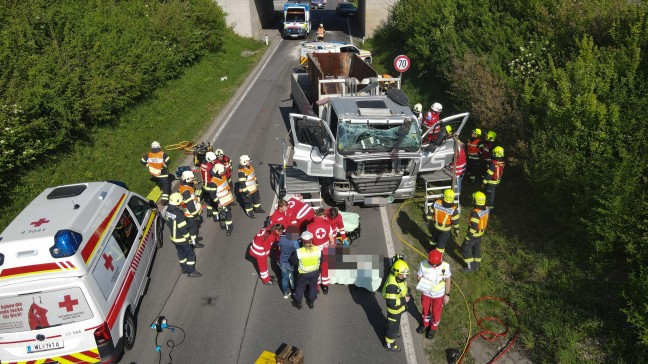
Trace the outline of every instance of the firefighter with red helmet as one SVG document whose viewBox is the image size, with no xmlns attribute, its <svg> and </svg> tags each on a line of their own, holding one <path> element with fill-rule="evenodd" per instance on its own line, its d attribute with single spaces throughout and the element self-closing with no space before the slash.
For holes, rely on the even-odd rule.
<svg viewBox="0 0 648 364">
<path fill-rule="evenodd" d="M 432 249 L 437 249 L 443 254 L 451 233 L 456 236 L 458 235 L 459 223 L 459 212 L 457 204 L 454 202 L 455 198 L 455 192 L 450 189 L 446 189 L 443 193 L 442 199 L 436 199 L 426 217 L 429 221 L 432 238 L 430 242 Z"/>
<path fill-rule="evenodd" d="M 320 283 L 321 285 L 322 291 L 325 295 L 328 294 L 328 287 L 330 283 L 328 268 L 328 246 L 335 246 L 335 232 L 331 226 L 330 222 L 325 217 L 325 208 L 320 208 L 315 211 L 315 219 L 307 226 L 307 230 L 313 235 L 313 245 L 318 247 L 322 252 L 322 259 Z"/>
<path fill-rule="evenodd" d="M 192 242 L 194 242 L 196 247 L 202 247 L 204 244 L 196 243 L 199 239 L 199 227 L 201 219 L 202 206 L 196 195 L 195 182 L 195 177 L 192 171 L 183 171 L 178 192 L 182 197 L 181 206 L 185 212 L 188 228 Z"/>
<path fill-rule="evenodd" d="M 479 269 L 481 261 L 481 239 L 485 231 L 488 224 L 489 214 L 489 209 L 486 205 L 486 195 L 478 190 L 473 195 L 474 208 L 472 210 L 469 219 L 468 227 L 468 232 L 462 245 L 461 250 L 466 267 L 460 271 L 469 273 L 477 271 Z"/>
<path fill-rule="evenodd" d="M 420 262 L 419 268 L 417 272 L 418 281 L 425 280 L 423 284 L 416 287 L 421 287 L 421 300 L 423 321 L 415 331 L 421 335 L 425 332 L 426 339 L 433 339 L 438 328 L 440 322 L 443 306 L 449 302 L 451 286 L 451 273 L 449 264 L 443 261 L 443 254 L 438 250 L 431 250 L 428 255 L 428 259 Z"/>
<path fill-rule="evenodd" d="M 169 180 L 168 166 L 169 168 L 170 157 L 163 151 L 159 142 L 153 141 L 151 144 L 151 151 L 141 159 L 141 163 L 147 167 L 151 176 L 151 180 L 155 182 L 162 192 L 161 198 L 160 199 L 163 206 L 167 205 L 169 200 L 169 196 L 171 192 L 171 184 Z"/>
<path fill-rule="evenodd" d="M 226 176 L 226 172 L 222 164 L 215 164 L 211 172 L 212 176 L 208 185 L 209 194 L 211 199 L 216 205 L 216 212 L 213 217 L 215 221 L 219 221 L 220 228 L 226 230 L 226 236 L 230 236 L 233 230 L 233 225 L 232 214 L 230 206 L 234 202 L 234 197 L 231 191 L 229 183 Z"/>
<path fill-rule="evenodd" d="M 246 215 L 251 218 L 255 218 L 255 213 L 265 213 L 265 210 L 261 208 L 260 195 L 258 188 L 257 178 L 255 172 L 254 167 L 251 166 L 251 158 L 247 155 L 242 155 L 240 158 L 240 163 L 238 167 L 238 173 L 239 191 L 241 192 Z"/>
<path fill-rule="evenodd" d="M 276 278 L 268 274 L 268 257 L 270 254 L 273 244 L 278 242 L 285 229 L 281 224 L 275 224 L 275 225 L 263 228 L 256 234 L 250 246 L 249 254 L 256 259 L 259 271 L 259 275 L 264 285 L 273 285 Z"/>
</svg>

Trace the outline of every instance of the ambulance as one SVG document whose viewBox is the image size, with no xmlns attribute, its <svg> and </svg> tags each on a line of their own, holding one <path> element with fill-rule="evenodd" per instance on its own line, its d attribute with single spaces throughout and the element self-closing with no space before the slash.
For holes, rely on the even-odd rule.
<svg viewBox="0 0 648 364">
<path fill-rule="evenodd" d="M 123 350 L 133 348 L 136 332 L 136 308 L 147 287 L 150 270 L 156 249 L 162 246 L 163 221 L 155 203 L 129 191 L 123 183 L 110 181 L 84 183 L 47 188 L 26 207 L 0 235 L 0 363 L 60 363 L 115 363 Z"/>
</svg>

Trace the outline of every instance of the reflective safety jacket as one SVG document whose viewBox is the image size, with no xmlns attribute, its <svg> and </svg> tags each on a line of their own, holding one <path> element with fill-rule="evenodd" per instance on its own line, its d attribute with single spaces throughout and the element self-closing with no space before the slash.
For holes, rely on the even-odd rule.
<svg viewBox="0 0 648 364">
<path fill-rule="evenodd" d="M 484 177 L 483 184 L 489 184 L 496 185 L 500 183 L 504 168 L 506 162 L 499 160 L 495 159 L 490 162 L 488 168 Z"/>
<path fill-rule="evenodd" d="M 445 289 L 446 281 L 451 278 L 450 265 L 446 262 L 442 262 L 439 266 L 435 267 L 430 264 L 428 260 L 423 260 L 420 264 L 417 272 L 417 276 L 424 278 L 432 283 L 432 287 L 427 291 L 422 291 L 423 294 L 429 297 L 436 298 L 441 297 L 445 295 Z"/>
<path fill-rule="evenodd" d="M 405 281 L 403 282 L 398 282 L 394 274 L 390 274 L 387 279 L 383 287 L 382 294 L 386 300 L 387 312 L 393 314 L 400 314 L 406 310 L 406 302 L 405 298 L 408 294 L 408 287 Z"/>
<path fill-rule="evenodd" d="M 220 208 L 227 206 L 233 202 L 234 202 L 234 198 L 231 192 L 230 186 L 227 178 L 224 174 L 219 176 L 212 176 L 209 185 L 208 189 L 211 197 L 213 201 L 218 201 Z"/>
<path fill-rule="evenodd" d="M 473 237 L 478 237 L 482 236 L 486 228 L 488 223 L 489 213 L 489 208 L 486 206 L 476 206 L 471 212 L 469 220 L 469 230 L 466 238 L 467 240 Z"/>
<path fill-rule="evenodd" d="M 227 155 L 226 157 L 224 154 L 222 162 L 218 157 L 214 162 L 214 164 L 220 164 L 224 166 L 225 168 L 225 174 L 228 180 L 232 179 L 231 178 L 232 168 L 231 160 Z"/>
<path fill-rule="evenodd" d="M 190 235 L 188 229 L 185 215 L 182 209 L 177 206 L 169 205 L 165 213 L 165 217 L 167 221 L 167 225 L 170 230 L 170 240 L 175 244 L 180 244 L 189 242 Z"/>
<path fill-rule="evenodd" d="M 480 149 L 481 139 L 479 138 L 474 138 L 469 140 L 466 144 L 467 148 L 467 155 L 468 159 L 479 159 L 480 157 Z"/>
<path fill-rule="evenodd" d="M 251 194 L 255 193 L 258 189 L 257 185 L 257 181 L 254 168 L 251 166 L 248 167 L 244 165 L 239 165 L 238 174 L 239 179 L 239 183 L 242 185 L 241 190 L 243 192 L 247 191 Z"/>
<path fill-rule="evenodd" d="M 451 170 L 456 161 L 456 171 L 455 173 L 457 177 L 458 177 L 464 174 L 466 170 L 466 155 L 465 148 L 463 148 L 459 146 L 458 148 L 459 148 L 458 154 L 455 162 L 454 163 L 453 161 L 449 167 Z"/>
<path fill-rule="evenodd" d="M 178 192 L 182 195 L 183 200 L 181 206 L 186 209 L 190 216 L 196 216 L 200 215 L 202 210 L 202 206 L 200 202 L 196 196 L 196 191 L 194 187 L 182 181 L 181 182 Z"/>
<path fill-rule="evenodd" d="M 276 234 L 269 228 L 262 228 L 255 236 L 251 245 L 249 252 L 251 256 L 256 257 L 262 258 L 268 256 L 271 250 L 272 244 L 279 241 L 280 236 Z"/>
<path fill-rule="evenodd" d="M 155 152 L 152 151 L 142 158 L 141 162 L 148 167 L 150 174 L 155 177 L 168 177 L 168 166 L 170 158 L 167 154 L 160 150 L 161 151 Z"/>
<path fill-rule="evenodd" d="M 428 213 L 427 217 L 434 225 L 437 230 L 444 231 L 449 231 L 451 228 L 458 229 L 459 218 L 460 216 L 456 204 L 446 202 L 441 199 L 437 199 L 434 203 L 431 210 Z"/>
<path fill-rule="evenodd" d="M 296 250 L 296 254 L 298 259 L 298 272 L 303 274 L 312 272 L 317 271 L 320 267 L 320 263 L 322 254 L 321 250 L 314 246 L 310 247 L 311 248 L 303 247 Z"/>
</svg>

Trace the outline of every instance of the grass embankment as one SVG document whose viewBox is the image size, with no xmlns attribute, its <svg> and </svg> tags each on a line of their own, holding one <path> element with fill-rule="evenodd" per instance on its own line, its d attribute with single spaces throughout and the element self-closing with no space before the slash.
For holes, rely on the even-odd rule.
<svg viewBox="0 0 648 364">
<path fill-rule="evenodd" d="M 158 140 L 164 146 L 186 140 L 201 142 L 197 138 L 242 84 L 245 78 L 262 55 L 264 45 L 260 42 L 228 34 L 221 52 L 206 55 L 200 62 L 186 69 L 184 74 L 153 93 L 151 97 L 121 116 L 114 126 L 94 129 L 87 140 L 71 140 L 67 151 L 44 159 L 21 177 L 20 183 L 12 188 L 11 201 L 0 208 L 0 229 L 4 229 L 23 208 L 45 188 L 56 185 L 99 180 L 119 180 L 127 183 L 130 189 L 145 196 L 154 185 L 149 179 L 148 171 L 140 163 L 140 159 L 149 151 L 151 141 Z M 173 171 L 182 157 L 181 151 L 169 151 Z M 221 81 L 222 76 L 228 76 L 227 80 Z"/>
<path fill-rule="evenodd" d="M 464 265 L 460 247 L 467 230 L 467 218 L 472 206 L 471 195 L 479 185 L 464 181 L 461 202 L 462 207 L 461 228 L 458 244 L 452 240 L 446 248 L 445 260 L 450 263 L 454 285 L 450 303 L 444 309 L 439 331 L 433 341 L 426 340 L 425 349 L 430 363 L 446 362 L 446 349 L 453 348 L 463 351 L 468 335 L 468 328 L 472 327 L 471 336 L 482 329 L 476 326 L 472 302 L 483 296 L 499 297 L 511 303 L 516 309 L 520 318 L 518 323 L 513 313 L 507 306 L 491 302 L 478 305 L 478 316 L 496 316 L 503 320 L 509 328 L 509 334 L 492 344 L 480 338 L 476 339 L 495 353 L 505 345 L 518 327 L 521 332 L 514 349 L 535 363 L 592 363 L 614 361 L 614 356 L 604 352 L 605 338 L 595 336 L 608 323 L 620 318 L 617 303 L 613 299 L 603 302 L 595 299 L 601 295 L 590 293 L 605 288 L 599 286 L 578 269 L 578 253 L 569 246 L 569 242 L 561 241 L 561 233 L 541 221 L 535 208 L 537 204 L 528 188 L 510 169 L 497 193 L 496 208 L 491 216 L 488 229 L 482 241 L 482 266 L 478 272 L 469 274 L 459 271 Z M 405 244 L 404 252 L 412 270 L 411 287 L 416 287 L 416 270 L 420 261 L 424 259 L 419 252 L 428 254 L 428 233 L 423 210 L 423 198 L 418 198 L 404 205 L 396 216 L 395 222 L 403 237 L 415 250 Z M 487 328 L 499 333 L 503 326 L 487 322 Z M 414 289 L 417 306 L 420 310 L 420 297 Z M 465 363 L 474 362 L 470 356 Z M 465 295 L 465 302 L 459 290 Z"/>
</svg>

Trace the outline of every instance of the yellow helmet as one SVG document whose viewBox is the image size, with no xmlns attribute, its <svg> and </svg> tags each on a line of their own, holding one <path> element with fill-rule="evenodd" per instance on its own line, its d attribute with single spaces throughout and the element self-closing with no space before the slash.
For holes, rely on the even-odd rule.
<svg viewBox="0 0 648 364">
<path fill-rule="evenodd" d="M 473 193 L 473 200 L 475 205 L 479 205 L 482 206 L 486 204 L 486 197 L 484 193 L 479 191 Z"/>
<path fill-rule="evenodd" d="M 403 274 L 408 275 L 409 275 L 409 268 L 406 262 L 402 260 L 398 260 L 392 265 L 391 270 L 391 272 L 395 275 Z"/>
<path fill-rule="evenodd" d="M 481 137 L 482 133 L 481 129 L 477 128 L 475 128 L 472 132 L 474 133 L 476 137 Z"/>
<path fill-rule="evenodd" d="M 454 202 L 455 196 L 455 192 L 451 189 L 445 189 L 443 193 L 443 200 L 446 202 L 450 203 Z"/>
<path fill-rule="evenodd" d="M 171 194 L 169 198 L 169 204 L 175 206 L 180 205 L 183 199 L 182 195 L 180 193 L 176 192 L 176 193 Z"/>
<path fill-rule="evenodd" d="M 498 146 L 493 149 L 493 155 L 494 157 L 498 157 L 500 158 L 504 157 L 504 149 L 500 146 Z"/>
<path fill-rule="evenodd" d="M 497 134 L 493 131 L 488 131 L 486 140 L 489 141 L 494 142 Z"/>
<path fill-rule="evenodd" d="M 452 133 L 452 127 L 450 125 L 446 125 L 445 128 L 447 133 L 450 134 Z"/>
</svg>

